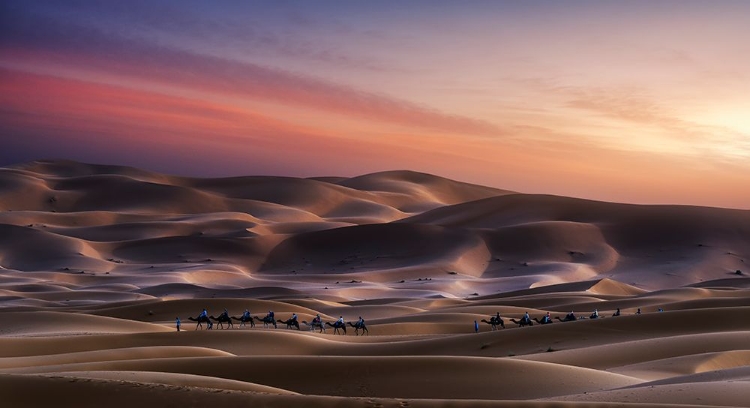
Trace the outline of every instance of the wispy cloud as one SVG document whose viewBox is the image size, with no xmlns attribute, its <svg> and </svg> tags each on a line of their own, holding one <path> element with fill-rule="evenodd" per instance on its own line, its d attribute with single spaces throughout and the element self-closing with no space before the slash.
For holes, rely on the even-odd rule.
<svg viewBox="0 0 750 408">
<path fill-rule="evenodd" d="M 722 126 L 708 125 L 686 119 L 661 103 L 656 102 L 656 98 L 628 90 L 615 89 L 580 89 L 568 92 L 570 98 L 566 106 L 584 110 L 634 125 L 633 129 L 651 128 L 661 131 L 660 135 L 671 142 L 672 147 L 667 150 L 687 152 L 701 156 L 710 154 L 728 159 L 750 158 L 750 150 L 747 143 L 749 136 L 739 131 Z M 649 146 L 655 145 L 652 140 Z M 628 145 L 625 140 L 623 145 Z"/>
<path fill-rule="evenodd" d="M 557 77 L 528 77 L 514 78 L 506 77 L 504 81 L 525 89 L 537 98 L 545 98 L 545 110 L 538 110 L 530 114 L 546 119 L 537 124 L 518 126 L 530 130 L 524 134 L 541 135 L 533 138 L 552 141 L 557 138 L 551 127 L 555 120 L 550 119 L 553 112 L 565 119 L 556 119 L 559 133 L 563 123 L 574 122 L 563 133 L 571 133 L 571 127 L 580 129 L 576 134 L 568 136 L 578 143 L 593 147 L 649 153 L 658 153 L 665 156 L 676 155 L 692 158 L 701 157 L 720 164 L 750 158 L 750 136 L 740 128 L 726 126 L 713 122 L 708 118 L 689 113 L 720 109 L 719 102 L 722 90 L 712 86 L 718 78 L 704 78 L 699 81 L 706 89 L 701 98 L 686 98 L 688 84 L 679 80 L 677 90 L 667 90 L 656 87 L 650 89 L 636 84 L 580 85 L 574 79 Z M 740 76 L 728 82 L 724 87 L 741 86 L 745 83 Z M 724 92 L 737 94 L 730 89 Z M 694 87 L 691 92 L 699 92 Z"/>
<path fill-rule="evenodd" d="M 227 103 L 220 104 L 109 85 L 4 70 L 0 70 L 0 130 L 7 139 L 4 146 L 18 154 L 34 145 L 59 146 L 59 150 L 41 149 L 56 157 L 61 154 L 81 160 L 96 161 L 105 156 L 120 162 L 132 163 L 143 155 L 154 157 L 146 167 L 164 171 L 200 175 L 220 175 L 270 172 L 279 175 L 343 174 L 350 175 L 396 167 L 396 163 L 410 161 L 414 168 L 426 168 L 435 157 L 459 158 L 456 153 L 437 152 L 428 137 L 405 134 L 395 137 L 366 140 L 321 132 L 319 128 L 301 126 Z M 411 140 L 414 145 L 404 144 L 404 140 Z"/>
<path fill-rule="evenodd" d="M 522 191 L 574 192 L 583 196 L 645 201 L 664 193 L 665 181 L 654 181 L 653 174 L 669 175 L 687 203 L 696 185 L 713 186 L 718 179 L 732 181 L 726 186 L 746 186 L 750 154 L 748 80 L 746 2 L 705 3 L 701 2 L 619 4 L 590 1 L 563 5 L 532 2 L 416 2 L 227 2 L 219 4 L 199 0 L 104 2 L 93 0 L 0 1 L 0 70 L 0 161 L 10 157 L 29 157 L 30 152 L 62 152 L 72 159 L 96 146 L 102 160 L 115 160 L 123 150 L 129 153 L 125 163 L 138 165 L 145 149 L 158 167 L 166 156 L 176 172 L 191 172 L 194 159 L 216 172 L 268 171 L 283 174 L 351 174 L 393 168 L 411 168 Z M 723 197 L 737 196 L 736 189 L 725 188 Z"/>
<path fill-rule="evenodd" d="M 28 20 L 20 19 L 3 28 L 0 34 L 4 39 L 0 46 L 0 61 L 11 62 L 15 61 L 77 69 L 83 72 L 99 72 L 139 81 L 149 82 L 212 93 L 299 106 L 345 115 L 445 132 L 459 132 L 469 135 L 497 135 L 503 132 L 495 125 L 481 120 L 449 114 L 396 98 L 364 91 L 327 81 L 280 69 L 205 55 L 105 33 L 97 29 L 53 20 L 41 21 L 35 18 Z"/>
</svg>

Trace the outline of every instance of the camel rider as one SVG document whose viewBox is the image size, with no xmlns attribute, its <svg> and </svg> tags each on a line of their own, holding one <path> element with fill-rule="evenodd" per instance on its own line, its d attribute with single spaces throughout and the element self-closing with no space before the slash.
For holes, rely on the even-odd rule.
<svg viewBox="0 0 750 408">
<path fill-rule="evenodd" d="M 639 315 L 641 314 L 641 308 L 638 308 L 636 314 Z"/>
<path fill-rule="evenodd" d="M 200 313 L 198 317 L 199 319 L 203 318 L 207 318 L 208 317 L 207 314 L 207 310 L 204 308 L 202 312 Z"/>
<path fill-rule="evenodd" d="M 224 309 L 223 313 L 222 314 L 223 316 L 228 317 L 228 313 L 227 309 Z"/>
<path fill-rule="evenodd" d="M 543 322 L 546 323 L 550 323 L 551 321 L 550 312 L 547 312 L 543 319 Z"/>
<path fill-rule="evenodd" d="M 524 322 L 528 322 L 527 323 L 531 321 L 529 316 L 528 312 L 525 312 L 525 314 L 523 318 Z"/>
<path fill-rule="evenodd" d="M 570 312 L 570 313 L 566 315 L 566 319 L 569 320 L 576 320 L 576 317 L 573 311 Z"/>
<path fill-rule="evenodd" d="M 615 316 L 620 316 L 621 312 L 620 313 L 620 308 L 617 308 L 616 312 L 612 315 Z"/>
<path fill-rule="evenodd" d="M 339 316 L 341 317 L 338 319 L 336 323 L 341 326 L 343 327 L 345 325 L 344 321 L 343 316 Z"/>
<path fill-rule="evenodd" d="M 266 317 L 269 319 L 274 320 L 274 312 L 269 310 L 268 315 Z"/>
<path fill-rule="evenodd" d="M 598 310 L 599 309 L 595 309 L 595 310 L 591 316 L 592 319 L 595 319 L 599 317 Z"/>
<path fill-rule="evenodd" d="M 314 319 L 313 319 L 312 323 L 316 324 L 320 324 L 321 322 L 321 318 L 319 314 L 318 313 Z"/>
<path fill-rule="evenodd" d="M 299 317 L 295 314 L 297 313 L 293 313 L 291 320 L 294 322 L 296 322 L 298 318 Z"/>
<path fill-rule="evenodd" d="M 364 321 L 360 315 L 359 318 L 359 319 L 357 323 L 357 326 L 362 327 L 364 325 Z"/>
<path fill-rule="evenodd" d="M 246 309 L 243 314 L 242 317 L 243 320 L 249 319 L 250 318 L 250 314 L 248 309 Z"/>
</svg>

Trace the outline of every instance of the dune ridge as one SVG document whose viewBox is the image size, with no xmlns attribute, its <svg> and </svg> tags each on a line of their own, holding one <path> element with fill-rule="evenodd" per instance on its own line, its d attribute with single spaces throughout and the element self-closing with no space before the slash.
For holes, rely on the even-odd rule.
<svg viewBox="0 0 750 408">
<path fill-rule="evenodd" d="M 750 327 L 750 211 L 675 205 L 632 205 L 514 192 L 470 184 L 412 171 L 390 171 L 354 177 L 261 177 L 195 178 L 167 175 L 130 167 L 44 160 L 0 168 L 0 303 L 4 323 L 0 329 L 0 399 L 22 407 L 71 402 L 82 392 L 88 396 L 81 406 L 130 406 L 148 401 L 168 406 L 200 402 L 236 406 L 339 406 L 346 407 L 465 406 L 749 406 L 750 348 L 746 345 Z M 212 330 L 192 320 L 205 308 L 214 319 L 226 310 L 233 325 L 215 320 Z M 346 333 L 334 333 L 333 323 L 341 317 L 352 324 L 362 315 L 368 332 L 347 325 Z M 308 325 L 318 314 L 324 323 L 324 333 Z M 526 312 L 535 320 L 530 328 L 517 323 Z M 272 310 L 278 327 L 259 321 Z M 247 310 L 253 317 L 254 327 L 238 318 Z M 568 312 L 586 319 L 562 322 Z M 284 324 L 295 313 L 301 327 Z M 539 324 L 548 312 L 553 324 Z M 175 318 L 180 317 L 182 332 L 175 331 Z M 503 326 L 489 320 L 499 313 Z"/>
</svg>

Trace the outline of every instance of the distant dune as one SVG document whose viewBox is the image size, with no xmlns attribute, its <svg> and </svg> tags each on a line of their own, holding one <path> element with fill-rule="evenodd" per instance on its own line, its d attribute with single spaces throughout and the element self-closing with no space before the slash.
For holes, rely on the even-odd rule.
<svg viewBox="0 0 750 408">
<path fill-rule="evenodd" d="M 5 322 L 0 331 L 0 399 L 16 407 L 75 403 L 79 406 L 127 406 L 155 402 L 165 406 L 207 401 L 228 406 L 550 406 L 666 404 L 750 407 L 750 211 L 702 207 L 632 205 L 505 191 L 409 171 L 391 171 L 350 178 L 239 177 L 212 179 L 177 177 L 128 167 L 95 165 L 64 161 L 39 161 L 0 169 L 0 305 Z M 322 334 L 303 323 L 299 331 L 282 323 L 266 329 L 261 321 L 209 330 L 189 320 L 205 308 L 216 318 L 225 310 L 237 318 L 246 310 L 262 319 L 271 309 L 281 321 L 296 313 L 302 323 L 320 315 L 324 322 L 367 320 L 368 336 L 348 325 L 344 336 L 328 325 Z M 568 312 L 587 318 L 596 309 L 603 319 L 560 322 Z M 527 312 L 538 320 L 529 328 L 514 323 Z M 505 328 L 494 329 L 488 320 L 499 312 Z M 175 317 L 181 318 L 183 333 L 174 331 Z M 554 324 L 538 324 L 548 311 Z"/>
</svg>

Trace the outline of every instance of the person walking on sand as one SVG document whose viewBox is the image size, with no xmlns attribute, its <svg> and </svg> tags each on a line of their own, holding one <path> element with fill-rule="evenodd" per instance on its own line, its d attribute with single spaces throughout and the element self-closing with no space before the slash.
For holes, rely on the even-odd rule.
<svg viewBox="0 0 750 408">
<path fill-rule="evenodd" d="M 477 321 L 475 319 L 474 324 L 475 333 L 478 333 L 479 331 L 479 326 Z"/>
<path fill-rule="evenodd" d="M 181 323 L 179 317 L 176 317 L 176 329 L 178 333 L 180 330 Z"/>
</svg>

